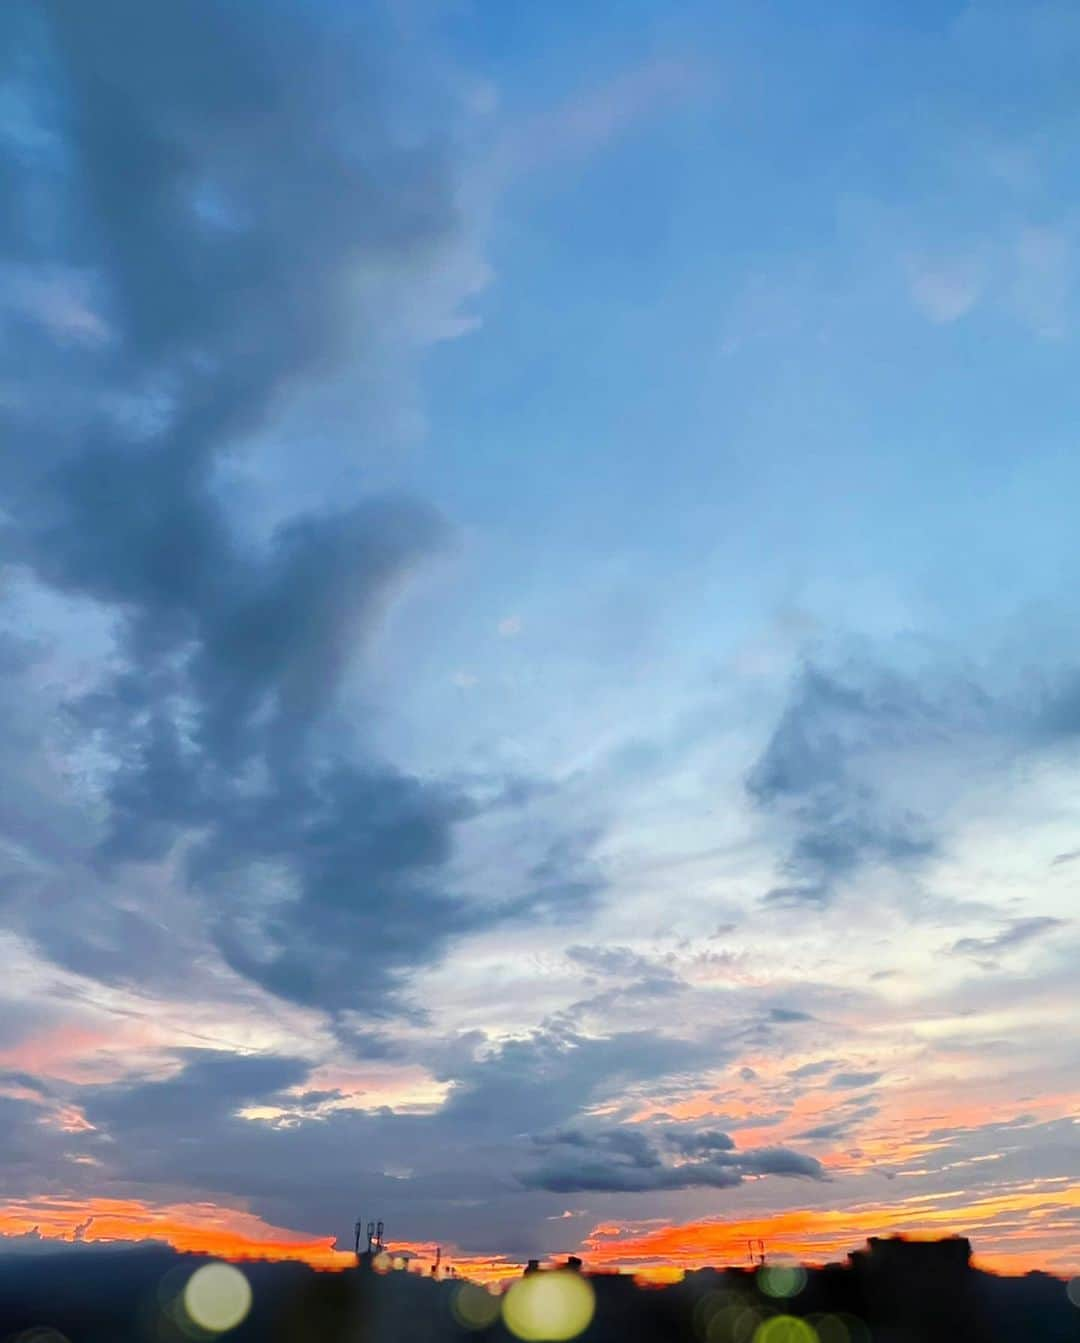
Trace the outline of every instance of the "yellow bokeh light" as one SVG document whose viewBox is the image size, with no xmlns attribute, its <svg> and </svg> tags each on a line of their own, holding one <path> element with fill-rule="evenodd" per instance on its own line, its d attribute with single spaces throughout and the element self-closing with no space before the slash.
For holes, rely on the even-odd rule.
<svg viewBox="0 0 1080 1343">
<path fill-rule="evenodd" d="M 232 1329 L 248 1315 L 252 1301 L 251 1288 L 245 1275 L 235 1266 L 222 1262 L 214 1262 L 198 1268 L 188 1280 L 183 1293 L 184 1308 L 191 1321 L 207 1332 L 220 1333 Z"/>
<path fill-rule="evenodd" d="M 480 1285 L 470 1282 L 463 1282 L 454 1295 L 451 1308 L 456 1320 L 465 1328 L 474 1329 L 483 1329 L 489 1327 L 499 1316 L 501 1305 L 500 1299 Z"/>
<path fill-rule="evenodd" d="M 805 1320 L 794 1316 L 782 1314 L 770 1317 L 761 1323 L 754 1335 L 754 1343 L 818 1343 L 818 1336 L 814 1328 Z"/>
<path fill-rule="evenodd" d="M 515 1336 L 529 1343 L 533 1341 L 557 1341 L 573 1339 L 588 1327 L 595 1310 L 595 1293 L 587 1279 L 574 1272 L 556 1271 L 531 1274 L 518 1280 L 503 1297 L 502 1308 L 504 1323 Z"/>
</svg>

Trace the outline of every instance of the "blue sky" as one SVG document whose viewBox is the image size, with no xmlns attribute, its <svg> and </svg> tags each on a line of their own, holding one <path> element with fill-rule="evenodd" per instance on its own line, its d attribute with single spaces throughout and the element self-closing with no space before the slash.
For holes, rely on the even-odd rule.
<svg viewBox="0 0 1080 1343">
<path fill-rule="evenodd" d="M 655 1256 L 657 1218 L 715 1256 L 715 1226 L 806 1213 L 792 1251 L 825 1254 L 880 1228 L 970 1230 L 988 1260 L 1067 1266 L 1077 1195 L 1074 975 L 1080 646 L 1076 622 L 1077 381 L 1077 15 L 1056 4 L 503 5 L 274 3 L 255 26 L 243 5 L 200 0 L 182 12 L 61 0 L 4 14 L 0 153 L 11 187 L 0 223 L 2 904 L 10 999 L 0 1037 L 0 1095 L 21 1153 L 0 1185 L 0 1226 L 20 1245 L 135 1207 L 123 1234 L 196 1236 L 209 1207 L 244 1236 L 343 1239 L 358 1213 L 383 1215 L 400 1241 L 479 1257 L 587 1250 L 600 1262 Z"/>
</svg>

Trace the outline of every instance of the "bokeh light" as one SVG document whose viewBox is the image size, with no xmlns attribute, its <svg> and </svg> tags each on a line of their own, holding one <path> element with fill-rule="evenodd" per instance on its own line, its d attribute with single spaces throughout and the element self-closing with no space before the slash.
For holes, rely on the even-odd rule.
<svg viewBox="0 0 1080 1343">
<path fill-rule="evenodd" d="M 848 1330 L 844 1322 L 839 1316 L 832 1314 L 814 1314 L 807 1317 L 808 1321 L 814 1328 L 820 1343 L 851 1343 Z"/>
<path fill-rule="evenodd" d="M 1080 1275 L 1071 1279 L 1066 1286 L 1066 1293 L 1069 1301 L 1080 1310 Z"/>
<path fill-rule="evenodd" d="M 761 1267 L 757 1273 L 757 1285 L 764 1294 L 777 1299 L 788 1299 L 800 1294 L 807 1282 L 807 1271 L 799 1264 L 769 1264 Z"/>
<path fill-rule="evenodd" d="M 505 1326 L 517 1337 L 530 1343 L 534 1340 L 569 1340 L 581 1333 L 591 1322 L 595 1308 L 595 1294 L 589 1281 L 575 1272 L 555 1271 L 531 1274 L 516 1281 L 503 1298 L 502 1309 Z"/>
<path fill-rule="evenodd" d="M 220 1333 L 232 1329 L 248 1315 L 252 1301 L 252 1292 L 246 1276 L 235 1266 L 222 1262 L 215 1262 L 199 1267 L 188 1280 L 183 1295 L 184 1307 L 189 1318 L 202 1329 L 214 1333 Z"/>
<path fill-rule="evenodd" d="M 453 1296 L 451 1308 L 455 1318 L 464 1328 L 477 1330 L 489 1327 L 498 1318 L 501 1308 L 501 1303 L 498 1297 L 482 1286 L 471 1282 L 463 1282 Z"/>
<path fill-rule="evenodd" d="M 808 1317 L 808 1322 L 814 1327 L 820 1343 L 871 1343 L 871 1336 L 868 1326 L 857 1317 L 845 1312 L 814 1314 Z"/>
<path fill-rule="evenodd" d="M 723 1305 L 709 1316 L 707 1331 L 707 1343 L 751 1343 L 763 1318 L 761 1313 L 736 1299 L 727 1305 Z"/>
<path fill-rule="evenodd" d="M 384 1274 L 390 1272 L 393 1266 L 393 1262 L 391 1256 L 385 1251 L 381 1251 L 372 1259 L 372 1267 L 377 1273 Z"/>
<path fill-rule="evenodd" d="M 744 1309 L 748 1303 L 746 1298 L 731 1291 L 714 1289 L 707 1292 L 697 1300 L 694 1307 L 693 1324 L 696 1337 L 704 1343 L 709 1339 L 712 1322 L 723 1310 L 738 1306 Z"/>
<path fill-rule="evenodd" d="M 158 1282 L 155 1295 L 159 1306 L 166 1310 L 172 1307 L 178 1298 L 182 1298 L 185 1286 L 191 1275 L 190 1265 L 180 1264 L 169 1269 Z"/>
<path fill-rule="evenodd" d="M 754 1334 L 753 1343 L 818 1343 L 818 1336 L 812 1325 L 806 1320 L 791 1315 L 779 1314 L 768 1318 L 761 1323 Z"/>
</svg>

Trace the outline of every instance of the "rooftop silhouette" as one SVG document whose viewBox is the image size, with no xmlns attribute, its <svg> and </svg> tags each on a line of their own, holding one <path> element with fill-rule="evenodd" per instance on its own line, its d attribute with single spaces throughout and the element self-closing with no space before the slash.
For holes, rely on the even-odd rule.
<svg viewBox="0 0 1080 1343">
<path fill-rule="evenodd" d="M 356 1271 L 330 1274 L 292 1261 L 219 1266 L 223 1289 L 230 1279 L 243 1284 L 205 1327 L 206 1307 L 192 1302 L 192 1284 L 214 1261 L 159 1249 L 75 1249 L 30 1258 L 0 1257 L 0 1315 L 6 1335 L 53 1343 L 190 1343 L 219 1336 L 233 1343 L 432 1343 L 442 1340 L 581 1339 L 584 1343 L 899 1343 L 1009 1343 L 1031 1336 L 1043 1343 L 1074 1343 L 1080 1336 L 1080 1296 L 1059 1277 L 1035 1272 L 1016 1278 L 1000 1277 L 972 1268 L 970 1243 L 961 1236 L 930 1242 L 874 1238 L 842 1262 L 807 1269 L 790 1262 L 698 1269 L 667 1285 L 644 1286 L 628 1274 L 591 1273 L 575 1258 L 547 1267 L 531 1261 L 501 1297 L 446 1272 L 440 1276 L 379 1267 L 362 1251 Z M 536 1322 L 509 1308 L 518 1288 L 547 1293 L 540 1308 L 557 1310 Z M 556 1284 L 575 1292 L 577 1314 L 558 1315 Z M 228 1315 L 235 1300 L 241 1317 Z"/>
</svg>

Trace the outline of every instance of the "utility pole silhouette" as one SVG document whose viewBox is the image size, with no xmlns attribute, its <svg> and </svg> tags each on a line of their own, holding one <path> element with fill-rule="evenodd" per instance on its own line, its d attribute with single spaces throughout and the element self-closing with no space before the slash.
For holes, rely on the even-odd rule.
<svg viewBox="0 0 1080 1343">
<path fill-rule="evenodd" d="M 354 1225 L 354 1240 L 355 1252 L 358 1259 L 365 1258 L 369 1265 L 373 1258 L 384 1251 L 384 1221 L 368 1221 L 366 1225 L 366 1250 L 362 1257 L 360 1246 L 362 1233 L 365 1229 L 363 1221 L 358 1219 Z"/>
</svg>

